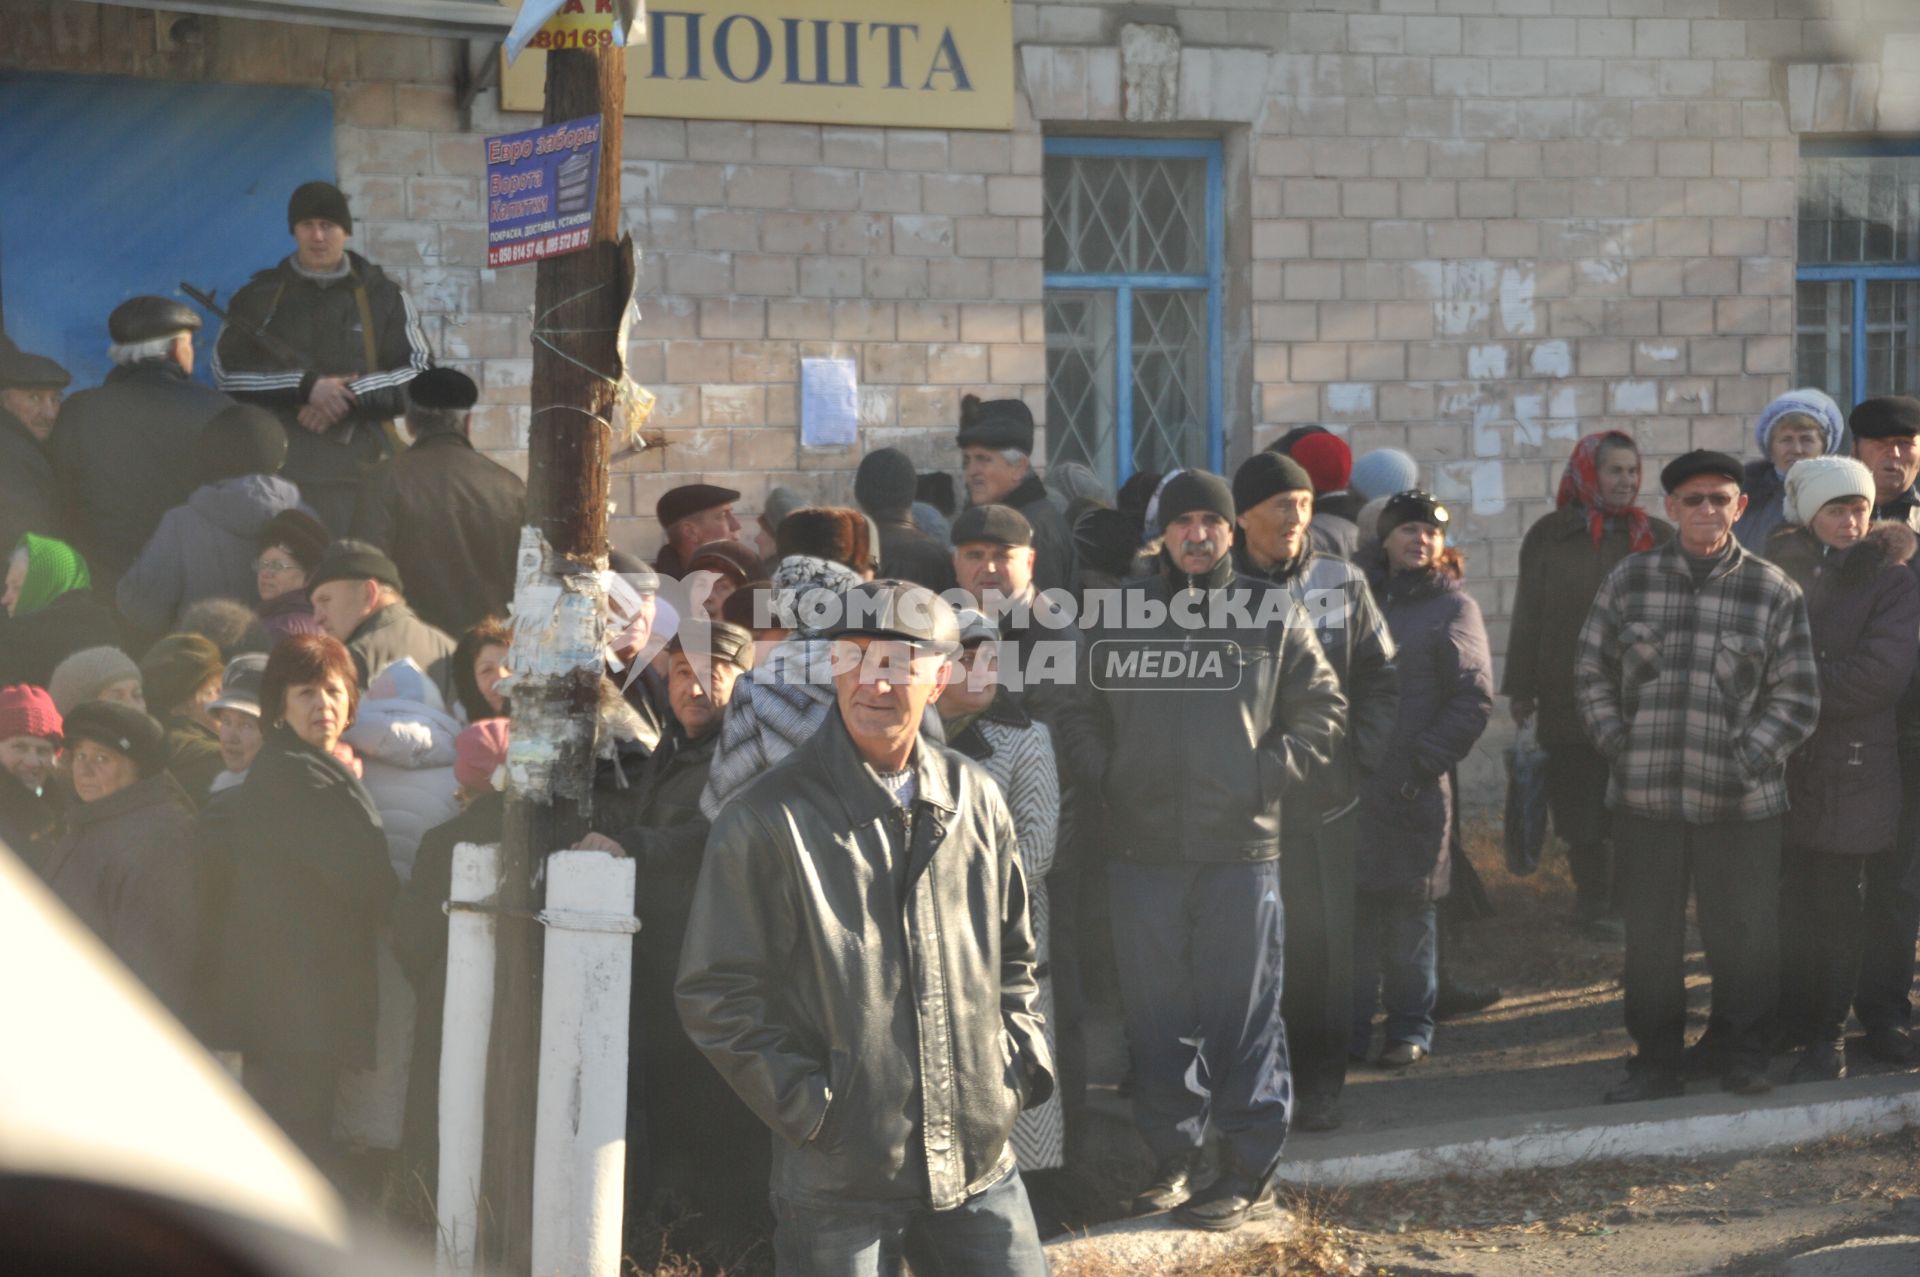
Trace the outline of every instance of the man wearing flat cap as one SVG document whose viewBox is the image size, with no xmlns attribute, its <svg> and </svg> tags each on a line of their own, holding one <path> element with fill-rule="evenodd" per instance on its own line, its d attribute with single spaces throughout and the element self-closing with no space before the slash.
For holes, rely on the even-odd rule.
<svg viewBox="0 0 1920 1277">
<path fill-rule="evenodd" d="M 385 427 L 406 410 L 405 386 L 433 362 L 413 303 L 400 286 L 380 269 L 345 247 L 354 225 L 344 193 L 327 182 L 311 181 L 294 190 L 286 220 L 296 250 L 274 267 L 259 272 L 232 297 L 214 356 L 215 384 L 235 397 L 273 409 L 289 433 L 289 456 L 285 472 L 335 536 L 348 532 L 360 478 L 391 449 Z M 285 346 L 277 351 L 254 333 L 263 332 Z"/>
<path fill-rule="evenodd" d="M 227 395 L 193 380 L 196 336 L 203 322 L 196 310 L 172 298 L 144 295 L 124 301 L 106 318 L 110 357 L 115 365 L 100 386 L 74 394 L 62 407 L 54 442 L 55 467 L 70 538 L 92 565 L 96 587 L 111 593 L 116 581 L 138 557 L 167 511 L 186 502 L 201 480 L 194 446 L 206 424 L 235 402 Z"/>
<path fill-rule="evenodd" d="M 517 547 L 526 516 L 526 486 L 517 475 L 476 450 L 470 439 L 471 412 L 479 394 L 473 379 L 457 369 L 436 367 L 419 374 L 406 388 L 405 427 L 412 446 L 376 465 L 362 482 L 352 521 L 352 535 L 387 550 L 404 580 L 413 582 L 409 600 L 421 620 L 457 636 L 485 616 L 505 616 L 514 590 Z"/>
<path fill-rule="evenodd" d="M 716 541 L 738 540 L 741 525 L 732 508 L 742 495 L 734 490 L 712 484 L 698 483 L 674 487 L 656 501 L 656 516 L 664 539 L 654 563 L 655 570 L 663 575 L 679 579 L 687 574 L 689 561 L 696 549 Z"/>
<path fill-rule="evenodd" d="M 690 620 L 667 645 L 667 689 L 672 721 L 651 751 L 637 742 L 623 745 L 620 758 L 603 764 L 595 790 L 593 832 L 577 845 L 634 858 L 639 882 L 635 897 L 641 925 L 635 940 L 631 1041 L 637 1045 L 629 1084 L 628 1191 L 646 1197 L 663 1192 L 685 1199 L 705 1225 L 723 1235 L 746 1228 L 765 1233 L 768 1156 L 767 1130 L 698 1053 L 679 1026 L 672 991 L 710 823 L 699 809 L 724 715 L 738 678 L 753 667 L 755 651 L 752 631 L 723 621 Z"/>
<path fill-rule="evenodd" d="M 1063 513 L 1049 501 L 1046 487 L 1032 467 L 1035 425 L 1031 410 L 1019 398 L 985 401 L 970 393 L 962 398 L 957 442 L 970 506 L 997 504 L 1012 507 L 1027 519 L 1034 531 L 1034 581 L 1036 589 L 1073 588 L 1076 576 L 1074 543 Z"/>
<path fill-rule="evenodd" d="M 28 531 L 55 537 L 60 533 L 51 442 L 63 390 L 71 376 L 52 359 L 14 350 L 0 352 L 0 545 L 10 549 Z"/>
<path fill-rule="evenodd" d="M 316 617 L 324 631 L 345 645 L 353 659 L 363 690 L 391 662 L 408 657 L 435 682 L 448 705 L 457 699 L 451 679 L 454 639 L 414 614 L 403 593 L 403 579 L 391 559 L 376 545 L 346 537 L 333 541 L 307 581 Z"/>
<path fill-rule="evenodd" d="M 1076 710 L 1067 717 L 1061 757 L 1077 770 L 1076 783 L 1107 798 L 1112 927 L 1135 1076 L 1133 1120 L 1156 1159 L 1153 1178 L 1133 1199 L 1137 1214 L 1176 1208 L 1185 1225 L 1224 1232 L 1275 1213 L 1271 1182 L 1287 1136 L 1294 1096 L 1281 1006 L 1285 923 L 1280 872 L 1283 817 L 1295 801 L 1318 815 L 1322 800 L 1307 787 L 1331 765 L 1348 701 L 1306 615 L 1284 588 L 1236 572 L 1230 551 L 1237 512 L 1231 488 L 1219 475 L 1187 469 L 1164 484 L 1158 505 L 1165 536 L 1155 576 L 1125 586 L 1124 620 L 1111 615 L 1084 630 Z M 1224 1164 L 1211 1187 L 1196 1187 L 1207 1128 L 1225 1137 Z"/>
<path fill-rule="evenodd" d="M 1920 899 L 1910 892 L 1879 883 L 1869 884 L 1859 977 L 1853 1006 L 1866 1032 L 1863 1044 L 1866 1053 L 1885 1062 L 1907 1065 L 1920 1055 L 1910 1036 L 1913 1017 L 1911 994 L 1914 944 L 1920 929 Z M 1920 399 L 1904 396 L 1885 396 L 1865 400 L 1855 407 L 1848 420 L 1856 457 L 1871 470 L 1875 488 L 1873 521 L 1892 520 L 1920 533 Z M 1902 700 L 1896 716 L 1903 799 L 1898 843 L 1901 875 L 1920 858 L 1920 675 Z M 1920 575 L 1920 557 L 1908 565 Z"/>
<path fill-rule="evenodd" d="M 719 809 L 704 854 L 675 989 L 681 1020 L 694 1043 L 773 1133 L 774 1264 L 787 1277 L 871 1274 L 878 1255 L 904 1256 L 919 1272 L 1037 1277 L 1048 1270 L 1010 1140 L 1016 1114 L 1050 1096 L 1055 1079 L 1038 1004 L 1035 941 L 1013 823 L 1004 798 L 980 766 L 921 733 L 923 717 L 950 679 L 960 630 L 952 608 L 925 587 L 883 579 L 853 586 L 831 638 L 835 706 L 807 749 L 792 753 Z"/>
<path fill-rule="evenodd" d="M 1611 771 L 1607 798 L 1616 853 L 1616 892 L 1625 924 L 1625 1017 L 1637 1050 L 1626 1081 L 1606 1094 L 1608 1103 L 1657 1099 L 1682 1094 L 1687 1003 L 1683 962 L 1689 885 L 1714 983 L 1714 1011 L 1721 1042 L 1714 1054 L 1723 1090 L 1750 1095 L 1769 1090 L 1770 1031 L 1778 1000 L 1778 899 L 1787 758 L 1812 734 L 1819 715 L 1820 684 L 1806 606 L 1799 587 L 1780 569 L 1740 547 L 1731 530 L 1745 508 L 1742 465 L 1727 454 L 1696 449 L 1671 461 L 1661 472 L 1668 517 L 1678 529 L 1672 541 L 1626 557 L 1604 578 L 1579 636 L 1574 667 L 1576 702 L 1583 728 Z"/>
</svg>

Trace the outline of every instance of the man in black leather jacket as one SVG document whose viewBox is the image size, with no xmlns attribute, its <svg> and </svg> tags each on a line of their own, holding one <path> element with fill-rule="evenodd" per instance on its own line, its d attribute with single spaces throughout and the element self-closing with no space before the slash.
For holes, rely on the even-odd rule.
<svg viewBox="0 0 1920 1277">
<path fill-rule="evenodd" d="M 771 1190 L 776 1217 L 775 1260 L 782 1277 L 870 1272 L 873 1253 L 920 1255 L 917 1271 L 1038 1277 L 1048 1271 L 1009 1140 L 1016 1113 L 1050 1095 L 1055 1081 L 1037 1003 L 1036 950 L 1013 825 L 1003 796 L 977 764 L 919 734 L 922 715 L 945 686 L 959 633 L 953 609 L 925 588 L 883 579 L 848 590 L 842 623 L 832 628 L 836 707 L 814 738 L 721 806 L 703 856 L 676 988 L 680 1019 L 695 1044 L 775 1134 Z"/>
<path fill-rule="evenodd" d="M 1325 1131 L 1341 1125 L 1338 1102 L 1345 1081 L 1351 1032 L 1358 778 L 1380 764 L 1395 722 L 1399 698 L 1394 642 L 1362 571 L 1347 560 L 1319 551 L 1311 534 L 1316 501 L 1312 477 L 1289 456 L 1269 451 L 1253 455 L 1235 474 L 1234 495 L 1240 529 L 1233 556 L 1239 571 L 1282 587 L 1304 608 L 1349 703 L 1348 729 L 1313 792 L 1282 808 L 1282 898 L 1287 916 L 1284 1011 L 1296 1091 L 1295 1129 Z"/>
<path fill-rule="evenodd" d="M 1270 1182 L 1288 1130 L 1293 1095 L 1280 999 L 1284 934 L 1279 865 L 1282 799 L 1325 770 L 1344 727 L 1345 698 L 1307 618 L 1285 590 L 1235 572 L 1230 552 L 1236 507 L 1222 478 L 1190 469 L 1166 484 L 1159 502 L 1165 541 L 1158 574 L 1120 589 L 1127 616 L 1094 619 L 1083 635 L 1080 693 L 1062 753 L 1106 802 L 1115 947 L 1135 1073 L 1134 1120 L 1158 1161 L 1155 1179 L 1134 1201 L 1139 1212 L 1180 1206 L 1183 1223 L 1221 1231 L 1274 1213 Z M 1229 1157 L 1214 1185 L 1196 1194 L 1191 1181 L 1209 1122 L 1224 1137 Z"/>
</svg>

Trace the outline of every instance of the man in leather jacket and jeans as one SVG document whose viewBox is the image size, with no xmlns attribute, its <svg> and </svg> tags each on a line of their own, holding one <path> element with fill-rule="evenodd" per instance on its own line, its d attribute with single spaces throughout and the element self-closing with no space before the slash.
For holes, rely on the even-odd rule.
<svg viewBox="0 0 1920 1277">
<path fill-rule="evenodd" d="M 1158 1163 L 1155 1179 L 1134 1201 L 1138 1212 L 1179 1207 L 1182 1223 L 1222 1231 L 1274 1213 L 1270 1182 L 1289 1128 L 1292 1088 L 1281 1000 L 1284 934 L 1279 865 L 1282 803 L 1326 768 L 1344 728 L 1346 699 L 1305 614 L 1284 587 L 1236 573 L 1230 553 L 1236 510 L 1231 490 L 1220 476 L 1189 469 L 1165 484 L 1158 506 L 1166 533 L 1158 575 L 1123 587 L 1121 620 L 1093 618 L 1083 637 L 1079 693 L 1061 753 L 1107 804 L 1113 934 L 1135 1073 L 1134 1118 Z M 1209 1124 L 1226 1144 L 1221 1175 L 1199 1192 L 1192 1183 Z"/>
<path fill-rule="evenodd" d="M 837 706 L 808 745 L 768 770 L 720 808 L 706 846 L 675 992 L 681 1019 L 692 1041 L 775 1134 L 771 1191 L 776 1216 L 775 1261 L 781 1277 L 874 1277 L 896 1271 L 903 1255 L 921 1272 L 1039 1277 L 1048 1270 L 1009 1139 L 1017 1112 L 1050 1096 L 1055 1080 L 1038 1007 L 1037 958 L 1023 873 L 1006 799 L 977 764 L 919 734 L 923 714 L 947 684 L 960 631 L 952 608 L 926 588 L 882 579 L 847 590 L 841 622 L 829 628 Z"/>
</svg>

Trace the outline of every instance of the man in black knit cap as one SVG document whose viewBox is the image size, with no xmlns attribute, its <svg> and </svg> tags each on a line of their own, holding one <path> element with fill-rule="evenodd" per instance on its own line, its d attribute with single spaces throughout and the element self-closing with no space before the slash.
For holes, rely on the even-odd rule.
<svg viewBox="0 0 1920 1277">
<path fill-rule="evenodd" d="M 1284 935 L 1280 872 L 1282 809 L 1292 801 L 1316 802 L 1299 787 L 1326 769 L 1344 727 L 1345 697 L 1307 617 L 1283 588 L 1236 572 L 1231 552 L 1236 511 L 1232 491 L 1220 476 L 1189 469 L 1165 484 L 1159 506 L 1165 537 L 1157 575 L 1126 587 L 1123 614 L 1085 630 L 1075 705 L 1064 716 L 1062 757 L 1077 769 L 1076 781 L 1107 797 L 1113 933 L 1135 1075 L 1134 1119 L 1157 1161 L 1154 1179 L 1134 1199 L 1137 1213 L 1179 1207 L 1181 1221 L 1195 1227 L 1224 1231 L 1274 1212 L 1271 1183 L 1287 1135 L 1293 1096 L 1281 1002 Z M 1208 1188 L 1194 1183 L 1208 1126 L 1225 1139 L 1222 1173 Z"/>
<path fill-rule="evenodd" d="M 911 511 L 916 495 L 918 475 L 911 459 L 897 448 L 881 448 L 863 457 L 856 474 L 854 492 L 859 507 L 872 518 L 879 532 L 880 576 L 907 580 L 943 592 L 956 584 L 947 548 L 913 523 Z"/>
<path fill-rule="evenodd" d="M 414 305 L 398 284 L 346 245 L 354 226 L 345 195 L 330 183 L 313 181 L 294 190 L 286 219 L 296 250 L 277 265 L 258 273 L 231 298 L 229 316 L 214 350 L 215 384 L 235 398 L 272 408 L 289 434 L 289 455 L 283 474 L 298 484 L 305 499 L 336 536 L 347 534 L 359 482 L 365 471 L 392 450 L 387 425 L 406 411 L 405 387 L 432 362 Z M 277 351 L 249 330 L 262 331 L 287 347 Z"/>
</svg>

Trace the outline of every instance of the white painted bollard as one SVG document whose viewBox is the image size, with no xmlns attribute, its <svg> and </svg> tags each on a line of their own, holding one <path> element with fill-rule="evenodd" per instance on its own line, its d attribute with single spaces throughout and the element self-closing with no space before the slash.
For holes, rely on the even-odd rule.
<svg viewBox="0 0 1920 1277">
<path fill-rule="evenodd" d="M 499 847 L 465 842 L 454 849 L 451 878 L 447 969 L 440 1064 L 437 1271 L 443 1277 L 474 1272 L 484 1132 L 486 1072 L 493 1006 L 496 951 L 495 916 L 489 912 L 458 907 L 463 904 L 491 905 L 499 886 Z"/>
<path fill-rule="evenodd" d="M 547 863 L 541 1053 L 535 1134 L 532 1277 L 618 1277 L 621 1258 L 632 936 L 634 932 L 635 862 L 600 852 L 573 850 L 554 853 Z"/>
</svg>

